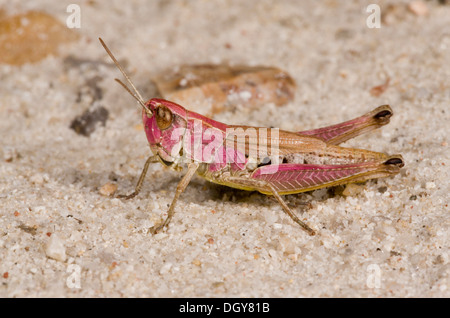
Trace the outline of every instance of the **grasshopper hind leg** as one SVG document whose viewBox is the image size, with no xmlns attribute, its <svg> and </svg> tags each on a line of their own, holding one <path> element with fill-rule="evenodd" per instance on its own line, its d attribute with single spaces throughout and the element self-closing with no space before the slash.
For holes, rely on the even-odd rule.
<svg viewBox="0 0 450 318">
<path fill-rule="evenodd" d="M 299 132 L 300 135 L 305 135 L 314 136 L 328 143 L 328 144 L 337 145 L 355 137 L 381 127 L 389 123 L 390 119 L 393 115 L 393 111 L 389 105 L 382 105 L 369 112 L 364 115 L 354 119 L 341 123 L 317 129 Z"/>
<path fill-rule="evenodd" d="M 227 176 L 228 177 L 223 177 L 221 181 L 225 184 L 237 184 L 244 185 L 249 188 L 251 188 L 265 194 L 273 195 L 278 202 L 281 206 L 283 210 L 292 220 L 298 224 L 307 232 L 311 235 L 315 235 L 316 233 L 312 228 L 298 218 L 292 210 L 286 203 L 278 192 L 274 185 L 267 181 L 263 180 L 251 179 L 243 177 Z"/>
<path fill-rule="evenodd" d="M 279 202 L 285 213 L 289 215 L 293 221 L 300 225 L 301 227 L 311 235 L 316 235 L 316 232 L 310 227 L 305 223 L 298 218 L 278 193 L 273 186 L 269 184 L 270 189 L 271 189 L 274 196 L 278 202 Z"/>
</svg>

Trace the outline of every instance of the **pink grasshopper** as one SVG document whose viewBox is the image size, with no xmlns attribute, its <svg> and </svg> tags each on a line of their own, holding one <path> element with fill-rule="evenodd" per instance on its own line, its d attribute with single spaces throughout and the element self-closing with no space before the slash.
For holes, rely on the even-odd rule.
<svg viewBox="0 0 450 318">
<path fill-rule="evenodd" d="M 393 113 L 388 105 L 381 106 L 362 116 L 339 124 L 313 130 L 294 132 L 257 127 L 228 125 L 208 118 L 167 100 L 153 98 L 145 102 L 125 72 L 102 40 L 102 45 L 134 90 L 133 93 L 121 80 L 116 79 L 142 106 L 142 118 L 146 133 L 153 155 L 147 159 L 134 192 L 130 195 L 119 197 L 132 198 L 139 193 L 150 163 L 159 162 L 176 170 L 180 170 L 180 164 L 187 159 L 187 172 L 180 181 L 164 222 L 151 228 L 151 233 L 156 233 L 168 225 L 174 215 L 176 202 L 189 183 L 195 173 L 211 182 L 243 190 L 256 191 L 268 195 L 273 195 L 286 213 L 308 233 L 314 235 L 315 231 L 297 217 L 280 195 L 299 193 L 327 187 L 389 176 L 397 174 L 404 165 L 402 155 L 392 155 L 361 149 L 340 147 L 339 144 L 359 135 L 387 124 Z M 249 130 L 256 134 L 248 134 Z"/>
</svg>

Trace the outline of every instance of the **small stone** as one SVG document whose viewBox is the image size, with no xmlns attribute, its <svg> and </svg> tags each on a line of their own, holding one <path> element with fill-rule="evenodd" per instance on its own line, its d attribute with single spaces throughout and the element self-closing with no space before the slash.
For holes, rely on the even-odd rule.
<svg viewBox="0 0 450 318">
<path fill-rule="evenodd" d="M 270 226 L 274 224 L 278 219 L 278 214 L 273 211 L 268 210 L 264 210 L 263 215 L 266 222 L 268 226 Z"/>
<path fill-rule="evenodd" d="M 434 182 L 427 182 L 425 186 L 427 190 L 428 189 L 432 189 L 436 188 L 436 186 Z"/>
<path fill-rule="evenodd" d="M 287 255 L 294 254 L 295 252 L 295 244 L 293 240 L 288 236 L 284 235 L 280 235 L 279 240 L 280 246 L 282 251 Z"/>
<path fill-rule="evenodd" d="M 194 259 L 192 262 L 192 264 L 196 266 L 200 266 L 201 265 L 201 261 L 197 259 Z"/>
<path fill-rule="evenodd" d="M 172 267 L 172 263 L 166 263 L 161 267 L 160 272 L 161 275 L 167 274 L 170 271 Z"/>
<path fill-rule="evenodd" d="M 80 115 L 73 119 L 71 123 L 70 128 L 74 130 L 78 134 L 88 137 L 94 132 L 99 125 L 105 126 L 107 120 L 109 116 L 109 111 L 105 108 L 101 106 L 93 106 Z"/>
<path fill-rule="evenodd" d="M 358 194 L 363 190 L 363 186 L 362 186 L 355 184 L 347 184 L 343 192 L 342 193 L 343 196 L 353 196 Z"/>
<path fill-rule="evenodd" d="M 38 173 L 30 177 L 30 181 L 33 183 L 38 185 L 43 183 L 44 182 L 44 178 L 42 174 Z"/>
<path fill-rule="evenodd" d="M 117 191 L 118 187 L 116 184 L 108 182 L 109 183 L 104 184 L 99 190 L 99 193 L 104 196 L 111 196 Z"/>
<path fill-rule="evenodd" d="M 179 85 L 180 87 L 184 87 L 188 84 L 188 80 L 185 78 L 184 78 L 180 80 Z"/>
<path fill-rule="evenodd" d="M 413 13 L 418 16 L 422 16 L 427 15 L 429 11 L 428 7 L 426 3 L 422 1 L 414 1 L 408 4 L 408 9 Z"/>
<path fill-rule="evenodd" d="M 66 249 L 64 245 L 64 241 L 60 239 L 57 235 L 52 235 L 48 241 L 46 245 L 45 252 L 47 256 L 48 257 L 58 261 L 62 262 L 66 260 Z"/>
<path fill-rule="evenodd" d="M 12 162 L 14 159 L 19 158 L 20 158 L 20 155 L 15 148 L 5 147 L 3 149 L 3 158 L 5 162 Z"/>
<path fill-rule="evenodd" d="M 247 91 L 243 91 L 239 93 L 239 97 L 243 100 L 246 101 L 250 100 L 252 96 L 251 92 Z"/>
<path fill-rule="evenodd" d="M 387 186 L 382 186 L 378 188 L 378 192 L 381 193 L 385 193 L 387 190 Z"/>
<path fill-rule="evenodd" d="M 274 229 L 278 230 L 282 229 L 283 225 L 279 223 L 274 223 L 273 226 Z"/>
</svg>

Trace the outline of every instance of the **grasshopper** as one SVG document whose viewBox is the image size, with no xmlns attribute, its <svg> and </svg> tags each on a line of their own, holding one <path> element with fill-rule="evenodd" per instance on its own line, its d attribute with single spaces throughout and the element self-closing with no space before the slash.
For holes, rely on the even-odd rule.
<svg viewBox="0 0 450 318">
<path fill-rule="evenodd" d="M 292 220 L 298 224 L 311 235 L 317 233 L 311 227 L 298 218 L 281 196 L 309 191 L 316 189 L 396 175 L 405 164 L 401 155 L 392 155 L 361 149 L 356 149 L 337 146 L 341 143 L 387 124 L 394 113 L 388 104 L 381 106 L 366 114 L 351 120 L 334 125 L 312 130 L 296 132 L 260 127 L 229 125 L 208 118 L 168 100 L 153 98 L 146 103 L 130 79 L 104 42 L 99 40 L 134 91 L 118 79 L 114 79 L 120 84 L 135 98 L 142 108 L 142 118 L 147 138 L 153 155 L 148 158 L 133 193 L 119 196 L 127 199 L 135 197 L 141 190 L 149 165 L 158 162 L 178 171 L 187 163 L 187 172 L 178 184 L 166 218 L 163 222 L 149 229 L 154 235 L 168 225 L 173 217 L 178 199 L 196 173 L 210 182 L 248 191 L 254 191 L 273 196 Z"/>
</svg>

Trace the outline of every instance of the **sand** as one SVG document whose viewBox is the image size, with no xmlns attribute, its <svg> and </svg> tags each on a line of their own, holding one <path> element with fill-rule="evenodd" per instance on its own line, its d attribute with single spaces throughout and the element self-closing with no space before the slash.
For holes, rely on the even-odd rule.
<svg viewBox="0 0 450 318">
<path fill-rule="evenodd" d="M 0 65 L 0 297 L 449 297 L 449 194 L 450 17 L 450 5 L 426 0 L 425 9 L 410 9 L 400 1 L 379 1 L 383 18 L 380 28 L 367 28 L 367 1 L 81 1 L 80 39 L 60 47 L 60 54 L 23 66 Z M 158 164 L 151 165 L 141 193 L 135 199 L 125 200 L 108 196 L 117 184 L 117 193 L 132 193 L 150 150 L 142 127 L 139 106 L 113 79 L 120 76 L 96 38 L 103 37 L 147 99 L 156 94 L 150 78 L 161 70 L 185 63 L 225 63 L 276 66 L 290 73 L 297 83 L 296 100 L 281 108 L 269 103 L 258 109 L 242 107 L 216 114 L 214 118 L 227 123 L 277 127 L 297 131 L 333 124 L 359 116 L 382 104 L 390 104 L 395 113 L 388 126 L 345 143 L 349 146 L 402 155 L 406 164 L 399 175 L 366 183 L 347 196 L 323 190 L 284 197 L 301 218 L 320 232 L 315 236 L 306 235 L 283 211 L 275 201 L 263 195 L 216 186 L 196 176 L 181 197 L 169 229 L 153 236 L 145 232 L 164 217 L 183 172 L 170 171 Z M 0 1 L 0 6 L 10 14 L 32 10 L 42 10 L 66 22 L 68 1 Z M 107 108 L 109 115 L 104 126 L 98 126 L 88 138 L 69 128 L 74 118 L 92 106 Z M 311 204 L 306 210 L 301 203 Z"/>
</svg>

